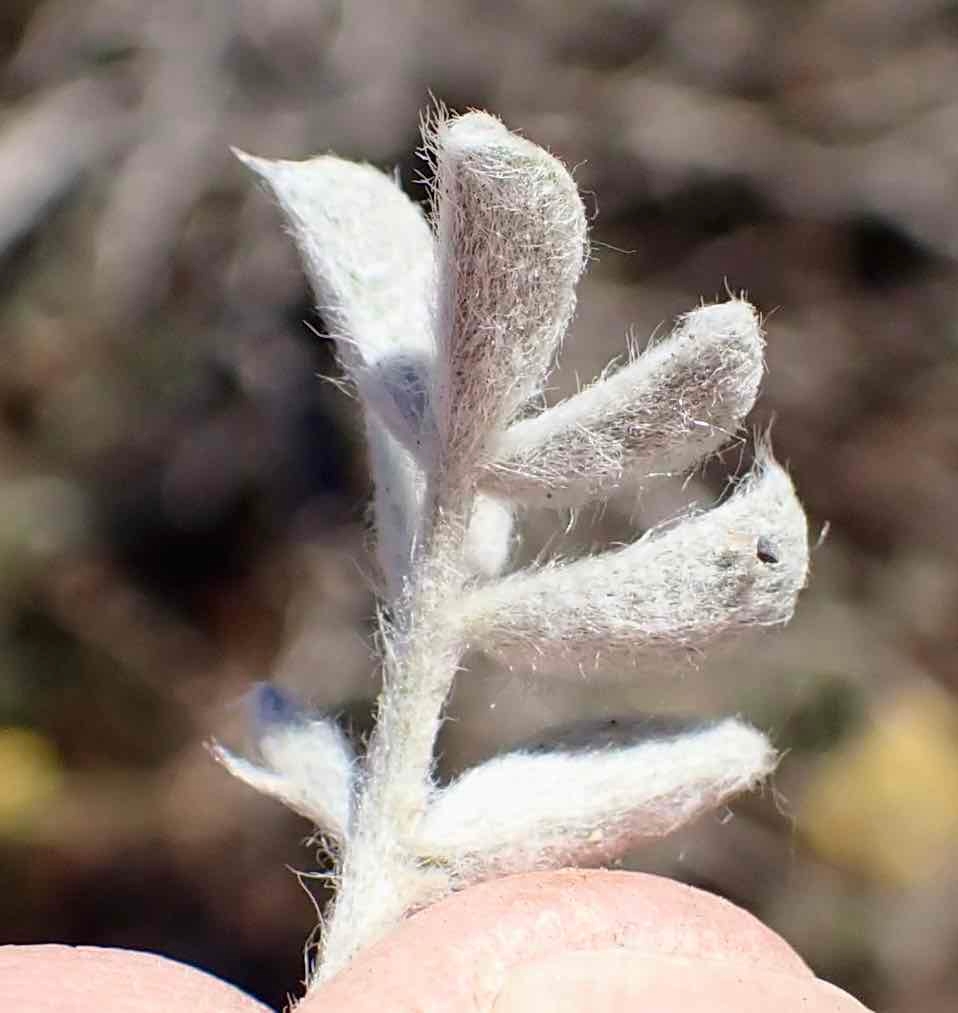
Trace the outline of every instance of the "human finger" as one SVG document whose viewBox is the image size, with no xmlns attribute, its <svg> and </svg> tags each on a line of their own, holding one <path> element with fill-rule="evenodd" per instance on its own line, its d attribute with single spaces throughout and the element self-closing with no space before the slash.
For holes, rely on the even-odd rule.
<svg viewBox="0 0 958 1013">
<path fill-rule="evenodd" d="M 520 965 L 511 971 L 494 1002 L 490 1013 L 632 1013 L 638 1009 L 666 1013 L 796 1013 L 863 1013 L 865 1007 L 840 990 L 811 976 L 769 971 L 742 965 L 734 959 L 709 960 L 701 957 L 663 957 L 617 948 L 564 954 Z"/>
<path fill-rule="evenodd" d="M 603 1013 L 636 1008 L 637 993 L 646 1004 L 656 989 L 664 1011 L 776 1009 L 777 1013 L 786 1013 L 785 997 L 791 995 L 803 1013 L 864 1009 L 851 998 L 818 981 L 797 954 L 781 938 L 748 913 L 715 896 L 663 878 L 628 872 L 566 870 L 508 877 L 465 890 L 413 916 L 389 936 L 357 956 L 349 968 L 305 999 L 297 1013 L 375 1013 L 388 994 L 390 1011 L 510 1013 L 540 1009 Z M 765 995 L 766 1006 L 746 1006 L 750 996 Z M 694 1007 L 696 994 L 713 1005 Z"/>
<path fill-rule="evenodd" d="M 269 1013 L 266 1007 L 219 979 L 181 963 L 153 954 L 117 949 L 52 945 L 0 946 L 0 1010 L 28 1013 L 200 1013 Z"/>
</svg>

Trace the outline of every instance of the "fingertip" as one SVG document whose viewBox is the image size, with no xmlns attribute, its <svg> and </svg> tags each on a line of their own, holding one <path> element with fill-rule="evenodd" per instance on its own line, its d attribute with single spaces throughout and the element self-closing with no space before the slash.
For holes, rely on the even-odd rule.
<svg viewBox="0 0 958 1013">
<path fill-rule="evenodd" d="M 116 949 L 49 944 L 32 946 L 0 946 L 0 1010 L 40 1013 L 181 1013 L 269 1013 L 267 1007 L 214 976 L 156 954 Z"/>
<path fill-rule="evenodd" d="M 765 970 L 733 961 L 719 961 L 702 958 L 647 956 L 619 948 L 562 954 L 516 967 L 508 976 L 491 1009 L 491 1013 L 627 1013 L 639 1009 L 653 1010 L 657 1013 L 713 1013 L 730 1010 L 745 1013 L 868 1013 L 862 1005 L 845 993 L 814 978 Z"/>
<path fill-rule="evenodd" d="M 669 956 L 691 960 L 735 960 L 741 968 L 774 972 L 814 981 L 811 971 L 787 943 L 750 914 L 713 895 L 667 879 L 633 872 L 564 870 L 507 877 L 467 889 L 413 916 L 387 937 L 359 955 L 343 973 L 309 995 L 296 1013 L 379 1013 L 384 993 L 389 995 L 391 1013 L 491 1008 L 513 968 L 573 951 L 621 948 L 634 955 Z"/>
</svg>

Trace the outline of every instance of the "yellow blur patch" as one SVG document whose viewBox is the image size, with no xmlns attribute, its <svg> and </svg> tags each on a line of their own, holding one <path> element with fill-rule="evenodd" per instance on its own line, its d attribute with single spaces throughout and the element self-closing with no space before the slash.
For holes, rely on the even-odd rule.
<svg viewBox="0 0 958 1013">
<path fill-rule="evenodd" d="M 829 754 L 807 788 L 800 810 L 799 826 L 820 855 L 827 860 L 851 867 L 858 873 L 893 885 L 908 886 L 933 878 L 947 860 L 953 860 L 958 842 L 958 706 L 952 698 L 937 690 L 918 690 L 894 699 L 880 709 L 865 732 Z"/>
<path fill-rule="evenodd" d="M 31 820 L 58 792 L 61 781 L 60 770 L 55 749 L 45 737 L 26 728 L 0 728 L 0 835 L 9 836 L 23 831 Z"/>
</svg>

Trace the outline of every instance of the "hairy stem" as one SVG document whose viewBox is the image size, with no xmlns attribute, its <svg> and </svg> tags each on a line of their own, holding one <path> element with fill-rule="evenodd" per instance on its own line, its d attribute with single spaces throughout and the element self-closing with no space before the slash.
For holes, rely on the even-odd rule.
<svg viewBox="0 0 958 1013">
<path fill-rule="evenodd" d="M 444 708 L 462 652 L 462 634 L 443 614 L 466 583 L 462 559 L 467 511 L 436 511 L 437 519 L 414 572 L 414 582 L 396 605 L 394 623 L 382 620 L 383 682 L 376 725 L 369 745 L 365 781 L 358 807 L 355 832 L 344 855 L 337 897 L 325 930 L 322 959 L 311 985 L 327 980 L 344 967 L 357 950 L 380 937 L 408 912 L 449 889 L 444 872 L 422 868 L 409 846 L 434 788 L 432 773 L 435 743 Z"/>
</svg>

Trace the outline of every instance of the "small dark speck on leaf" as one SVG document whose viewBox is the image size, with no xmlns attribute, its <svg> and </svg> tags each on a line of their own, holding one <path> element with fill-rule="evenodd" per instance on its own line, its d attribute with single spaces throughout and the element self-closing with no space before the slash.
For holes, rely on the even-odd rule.
<svg viewBox="0 0 958 1013">
<path fill-rule="evenodd" d="M 779 562 L 778 552 L 766 536 L 762 536 L 757 539 L 756 552 L 757 558 L 762 562 L 768 564 L 774 564 Z"/>
</svg>

